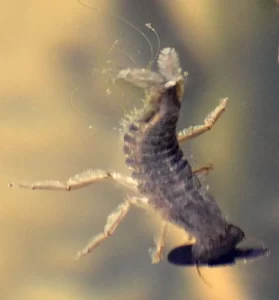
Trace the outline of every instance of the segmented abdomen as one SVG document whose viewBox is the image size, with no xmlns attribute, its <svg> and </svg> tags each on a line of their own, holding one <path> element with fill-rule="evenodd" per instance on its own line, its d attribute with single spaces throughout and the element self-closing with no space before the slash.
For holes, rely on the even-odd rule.
<svg viewBox="0 0 279 300">
<path fill-rule="evenodd" d="M 193 176 L 191 168 L 179 147 L 176 135 L 176 126 L 179 114 L 180 104 L 175 96 L 175 87 L 160 96 L 160 105 L 155 110 L 149 107 L 128 126 L 128 130 L 124 136 L 124 152 L 126 156 L 126 163 L 132 171 L 132 177 L 138 181 L 138 188 L 141 194 L 145 195 L 149 198 L 151 203 L 157 208 L 162 208 L 166 203 L 169 207 L 177 197 L 185 196 L 185 191 L 190 190 L 193 184 L 192 179 Z"/>
<path fill-rule="evenodd" d="M 161 210 L 164 216 L 174 223 L 184 228 L 197 237 L 202 232 L 204 232 L 204 228 L 208 228 L 212 213 L 216 215 L 215 219 L 218 225 L 224 221 L 218 206 L 212 197 L 206 193 L 195 174 L 193 174 L 191 167 L 180 149 L 176 135 L 176 126 L 180 108 L 180 104 L 176 95 L 176 89 L 174 87 L 161 94 L 158 101 L 159 105 L 153 108 L 149 107 L 130 123 L 124 136 L 124 153 L 126 157 L 126 163 L 132 171 L 132 177 L 137 180 L 139 193 L 149 198 L 149 203 L 157 209 Z M 203 205 L 206 201 L 208 205 Z"/>
</svg>

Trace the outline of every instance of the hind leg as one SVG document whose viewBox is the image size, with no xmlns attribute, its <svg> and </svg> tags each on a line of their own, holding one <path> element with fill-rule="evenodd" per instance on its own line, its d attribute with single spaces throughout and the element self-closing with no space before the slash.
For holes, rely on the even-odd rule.
<svg viewBox="0 0 279 300">
<path fill-rule="evenodd" d="M 209 164 L 207 165 L 206 165 L 197 169 L 195 169 L 194 168 L 193 173 L 198 174 L 204 174 L 202 173 L 207 174 L 213 169 L 213 164 Z"/>
<path fill-rule="evenodd" d="M 90 253 L 98 246 L 108 238 L 113 235 L 115 231 L 127 215 L 131 207 L 134 205 L 142 207 L 146 207 L 146 206 L 148 202 L 147 198 L 131 197 L 126 200 L 118 206 L 116 210 L 111 213 L 107 218 L 107 221 L 104 227 L 104 228 L 103 232 L 93 237 L 85 247 L 85 248 L 78 252 L 78 253 L 75 258 L 78 259 Z"/>
<path fill-rule="evenodd" d="M 167 231 L 167 227 L 168 225 L 167 221 L 163 221 L 162 226 L 162 228 L 160 234 L 156 240 L 155 238 L 155 246 L 154 248 L 150 248 L 149 250 L 153 264 L 156 264 L 163 260 L 163 250 L 165 246 L 165 239 Z"/>
</svg>

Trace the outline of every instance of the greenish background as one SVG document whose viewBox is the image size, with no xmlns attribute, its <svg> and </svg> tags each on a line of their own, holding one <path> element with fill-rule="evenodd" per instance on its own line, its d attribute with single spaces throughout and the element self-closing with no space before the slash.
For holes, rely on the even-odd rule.
<svg viewBox="0 0 279 300">
<path fill-rule="evenodd" d="M 75 1 L 2 1 L 0 14 L 1 36 L 0 59 L 1 72 L 0 79 L 0 187 L 1 191 L 0 210 L 0 299 L 51 299 L 59 300 L 120 299 L 259 300 L 278 299 L 279 172 L 279 75 L 278 70 L 279 18 L 279 1 L 246 0 L 242 1 L 195 0 L 91 1 L 87 2 L 94 10 L 87 9 Z M 214 288 L 209 288 L 198 277 L 194 268 L 180 268 L 170 265 L 166 260 L 158 265 L 151 265 L 148 250 L 160 228 L 160 218 L 153 213 L 148 214 L 138 209 L 133 210 L 114 235 L 86 258 L 76 262 L 72 258 L 86 243 L 90 236 L 102 230 L 107 215 L 128 194 L 111 183 L 102 183 L 72 192 L 31 191 L 7 188 L 10 180 L 64 179 L 87 168 L 113 169 L 129 174 L 125 166 L 118 131 L 119 121 L 126 112 L 141 103 L 142 94 L 132 88 L 114 86 L 108 82 L 108 77 L 92 70 L 111 67 L 146 66 L 150 58 L 150 49 L 147 42 L 139 32 L 111 15 L 118 15 L 132 22 L 147 35 L 156 53 L 156 36 L 143 25 L 150 22 L 160 36 L 161 47 L 171 46 L 178 50 L 183 68 L 190 73 L 179 123 L 180 128 L 201 123 L 203 119 L 217 104 L 220 98 L 229 97 L 228 108 L 212 131 L 183 147 L 195 166 L 213 162 L 215 169 L 207 178 L 212 192 L 228 218 L 245 230 L 246 234 L 263 240 L 271 250 L 269 258 L 232 267 L 213 269 L 202 269 L 203 275 Z M 186 242 L 182 231 L 172 227 L 168 235 L 166 251 Z"/>
</svg>

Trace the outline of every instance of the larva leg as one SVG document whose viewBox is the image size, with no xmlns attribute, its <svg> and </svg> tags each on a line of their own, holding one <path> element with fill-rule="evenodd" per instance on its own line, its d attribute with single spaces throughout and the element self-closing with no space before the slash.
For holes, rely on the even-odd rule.
<svg viewBox="0 0 279 300">
<path fill-rule="evenodd" d="M 201 173 L 208 174 L 213 168 L 213 164 L 209 164 L 207 165 L 193 170 L 193 173 L 198 174 L 203 174 Z"/>
<path fill-rule="evenodd" d="M 190 140 L 190 139 L 198 136 L 210 130 L 220 117 L 225 110 L 227 103 L 227 98 L 223 99 L 222 99 L 219 105 L 205 118 L 204 123 L 203 125 L 193 126 L 190 127 L 182 130 L 178 133 L 177 137 L 179 142 L 181 143 Z"/>
<path fill-rule="evenodd" d="M 27 182 L 23 181 L 16 183 L 13 182 L 9 184 L 9 187 L 13 187 L 24 188 L 35 190 L 35 189 L 44 190 L 59 190 L 70 191 L 76 189 L 82 188 L 91 184 L 109 179 L 112 179 L 124 186 L 136 191 L 136 183 L 131 177 L 125 176 L 119 173 L 115 172 L 109 172 L 101 170 L 94 170 L 90 169 L 81 173 L 74 175 L 64 182 L 62 181 L 51 180 L 47 180 L 31 182 Z"/>
<path fill-rule="evenodd" d="M 118 206 L 116 210 L 111 213 L 107 218 L 107 221 L 104 227 L 104 231 L 101 233 L 93 237 L 83 250 L 82 250 L 77 254 L 75 258 L 78 259 L 90 253 L 99 245 L 112 235 L 127 215 L 132 205 L 141 206 L 139 207 L 146 206 L 148 202 L 149 201 L 145 198 L 132 197 L 130 198 L 129 198 Z"/>
<path fill-rule="evenodd" d="M 163 221 L 162 226 L 162 228 L 159 236 L 158 239 L 155 240 L 155 247 L 150 249 L 150 253 L 153 265 L 154 264 L 156 264 L 163 260 L 163 251 L 165 244 L 165 239 L 167 231 L 167 227 L 168 225 L 167 221 Z"/>
</svg>

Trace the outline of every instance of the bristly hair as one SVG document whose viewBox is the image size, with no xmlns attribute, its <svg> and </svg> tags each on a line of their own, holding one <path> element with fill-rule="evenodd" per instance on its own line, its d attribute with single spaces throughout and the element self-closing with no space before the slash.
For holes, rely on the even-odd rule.
<svg viewBox="0 0 279 300">
<path fill-rule="evenodd" d="M 160 53 L 158 59 L 158 68 L 160 73 L 169 81 L 176 81 L 181 75 L 182 70 L 180 66 L 178 55 L 174 48 L 164 48 Z"/>
<path fill-rule="evenodd" d="M 135 85 L 146 90 L 151 89 L 156 86 L 159 88 L 160 84 L 163 89 L 170 87 L 170 85 L 176 85 L 178 92 L 178 97 L 181 98 L 183 94 L 183 86 L 185 78 L 182 74 L 182 70 L 180 66 L 178 55 L 174 48 L 163 48 L 160 53 L 157 60 L 158 68 L 158 72 L 154 72 L 146 69 L 125 69 L 120 71 L 117 76 L 117 79 L 122 79 Z M 149 96 L 146 92 L 146 98 L 142 101 L 144 106 L 140 109 L 135 108 L 130 112 L 125 115 L 120 122 L 120 135 L 123 139 L 123 135 L 128 131 L 128 126 L 135 121 L 137 117 L 143 113 L 149 106 Z M 165 83 L 165 86 L 161 85 Z"/>
<path fill-rule="evenodd" d="M 146 106 L 147 105 L 144 105 L 142 108 L 138 108 L 134 107 L 130 112 L 126 113 L 122 119 L 121 119 L 119 123 L 120 125 L 119 131 L 121 140 L 123 139 L 123 135 L 128 131 L 128 126 L 133 122 L 134 122 L 139 115 L 142 114 Z M 142 101 L 144 104 L 144 101 Z"/>
</svg>

